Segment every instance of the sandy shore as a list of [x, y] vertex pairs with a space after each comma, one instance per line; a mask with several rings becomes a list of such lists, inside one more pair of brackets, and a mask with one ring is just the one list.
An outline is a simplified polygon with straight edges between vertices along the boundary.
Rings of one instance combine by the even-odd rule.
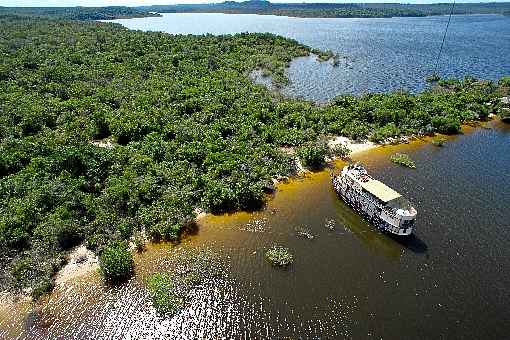
[[73, 250], [69, 255], [69, 259], [67, 264], [58, 272], [55, 278], [55, 285], [61, 285], [68, 281], [96, 270], [99, 268], [99, 264], [98, 259], [92, 251], [87, 249], [84, 245], [80, 245]]
[[350, 151], [350, 154], [352, 154], [369, 150], [379, 146], [379, 145], [369, 141], [361, 142], [357, 142], [353, 141], [346, 137], [340, 136], [336, 136], [328, 141], [328, 145], [332, 148], [338, 145], [343, 145], [347, 147]]
[[196, 215], [195, 220], [197, 221], [202, 219], [207, 216], [207, 213], [201, 208], [196, 208], [195, 207], [194, 212]]

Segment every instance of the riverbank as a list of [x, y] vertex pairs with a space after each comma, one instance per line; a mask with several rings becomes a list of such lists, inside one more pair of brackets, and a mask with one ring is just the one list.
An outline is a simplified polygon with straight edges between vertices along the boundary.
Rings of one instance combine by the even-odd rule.
[[[192, 338], [238, 338], [246, 334], [255, 337], [341, 338], [347, 331], [352, 338], [362, 338], [369, 332], [378, 338], [421, 339], [424, 332], [435, 338], [442, 335], [453, 338], [460, 336], [486, 338], [489, 333], [503, 336], [504, 321], [493, 316], [506, 308], [504, 297], [499, 294], [508, 284], [508, 278], [494, 264], [508, 258], [508, 248], [504, 242], [508, 218], [504, 205], [508, 196], [505, 190], [507, 154], [500, 152], [507, 146], [510, 127], [494, 120], [491, 130], [465, 126], [463, 134], [449, 137], [444, 148], [432, 146], [428, 137], [418, 138], [406, 144], [382, 146], [353, 155], [354, 160], [363, 162], [374, 177], [383, 180], [415, 203], [420, 213], [416, 228], [416, 237], [408, 243], [401, 243], [379, 233], [333, 194], [328, 171], [315, 172], [279, 185], [277, 193], [262, 211], [212, 215], [200, 220], [197, 233], [186, 238], [178, 245], [162, 243], [150, 244], [145, 252], [134, 254], [136, 270], [134, 279], [112, 289], [103, 285], [99, 275], [70, 280], [55, 290], [50, 297], [25, 309], [14, 307], [0, 309], [0, 338], [100, 338], [113, 333], [120, 337], [180, 338], [184, 334]], [[206, 248], [225, 261], [229, 280], [201, 284], [190, 292], [189, 300], [182, 311], [172, 316], [158, 316], [153, 310], [143, 282], [153, 272], [187, 271], [186, 260], [200, 254]], [[264, 251], [276, 243], [288, 247], [295, 256], [295, 262], [286, 270], [276, 270], [264, 259]], [[413, 171], [393, 165], [388, 159], [393, 152], [406, 152], [420, 165]], [[298, 228], [307, 230], [315, 238], [309, 239], [298, 236]], [[476, 233], [481, 225], [488, 232]], [[475, 321], [482, 317], [482, 328]], [[401, 327], [404, 320], [409, 326]]]
[[55, 285], [62, 285], [69, 281], [88, 274], [91, 272], [99, 270], [99, 263], [98, 258], [91, 250], [87, 249], [85, 245], [83, 244], [71, 251], [67, 257], [67, 263], [55, 276]]
[[[64, 285], [69, 281], [88, 274], [91, 272], [99, 270], [99, 264], [97, 256], [93, 252], [89, 250], [82, 244], [71, 251], [67, 257], [67, 263], [55, 276], [55, 285]], [[333, 148], [339, 145], [343, 145], [349, 149], [351, 155], [373, 149], [381, 145], [368, 141], [362, 142], [353, 141], [346, 137], [338, 136], [332, 138], [328, 141], [328, 145]], [[195, 221], [199, 222], [211, 214], [206, 212], [200, 208], [194, 209], [195, 217]], [[296, 157], [296, 163], [298, 170], [298, 174], [302, 175], [309, 172]], [[103, 148], [110, 148], [114, 146], [109, 142], [97, 141], [94, 145]], [[274, 179], [274, 185], [287, 182], [289, 179]], [[144, 242], [151, 242], [147, 238]], [[293, 150], [288, 152], [294, 152]]]
[[[409, 152], [432, 142], [434, 136], [409, 136], [387, 141], [384, 143], [378, 144], [368, 141], [361, 142], [352, 140], [343, 136], [336, 136], [328, 139], [328, 145], [332, 148], [342, 145], [348, 148], [350, 152], [350, 156], [357, 160], [357, 156], [361, 156], [361, 159], [365, 159], [371, 155], [381, 154], [376, 150], [380, 150], [384, 154], [402, 151]], [[94, 253], [86, 249], [84, 245], [77, 247], [69, 253], [67, 264], [55, 275], [55, 285], [64, 285], [68, 282], [88, 274], [99, 269], [97, 257]], [[296, 177], [274, 179], [275, 190], [277, 196], [283, 184], [284, 188], [288, 183], [298, 179], [302, 176], [308, 176], [314, 174], [301, 165], [300, 161], [296, 158], [297, 167], [299, 171]], [[488, 128], [477, 121], [472, 124], [465, 124], [462, 126], [463, 134], [471, 134], [478, 130]], [[197, 208], [194, 210], [195, 216], [195, 222], [200, 223], [209, 218], [217, 215], [205, 212], [203, 209]], [[494, 115], [489, 122], [491, 129], [502, 124]], [[450, 141], [456, 139], [460, 135], [440, 135]], [[293, 149], [287, 148], [286, 152], [290, 154], [295, 154]], [[334, 159], [329, 161], [337, 164]], [[146, 239], [147, 244], [150, 244], [150, 240]], [[24, 298], [30, 298], [27, 294]]]

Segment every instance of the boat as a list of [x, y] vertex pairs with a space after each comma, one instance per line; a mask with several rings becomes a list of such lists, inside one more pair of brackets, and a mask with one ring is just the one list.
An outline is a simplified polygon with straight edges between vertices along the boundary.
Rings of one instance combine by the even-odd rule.
[[338, 195], [343, 200], [378, 229], [387, 233], [400, 236], [407, 236], [412, 234], [415, 223], [417, 212], [410, 202], [397, 192], [381, 182], [371, 177], [366, 170], [361, 164], [351, 164], [344, 167], [340, 174], [333, 176], [332, 180], [334, 189]]

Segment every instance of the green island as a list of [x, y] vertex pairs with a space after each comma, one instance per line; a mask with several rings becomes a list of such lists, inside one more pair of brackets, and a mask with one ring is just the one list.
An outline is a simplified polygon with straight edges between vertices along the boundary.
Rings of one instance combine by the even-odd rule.
[[[320, 166], [326, 153], [323, 140], [340, 135], [356, 140], [370, 138], [381, 141], [389, 137], [435, 133], [458, 133], [462, 122], [487, 119], [489, 114], [500, 110], [500, 97], [508, 93], [508, 77], [497, 83], [467, 78], [460, 80], [441, 80], [428, 90], [415, 95], [404, 92], [339, 97], [324, 106], [298, 99], [287, 98], [252, 82], [249, 75], [255, 69], [265, 69], [274, 81], [285, 76], [285, 69], [293, 58], [309, 55], [313, 50], [295, 41], [270, 34], [203, 35], [199, 36], [131, 31], [117, 24], [71, 20], [59, 16], [31, 14], [2, 14], [0, 45], [0, 231], [0, 289], [31, 292], [35, 298], [51, 289], [55, 273], [65, 264], [67, 254], [75, 246], [83, 243], [99, 256], [106, 279], [116, 281], [127, 278], [136, 269], [127, 251], [128, 243], [135, 243], [136, 248], [143, 249], [143, 239], [176, 241], [191, 226], [198, 208], [210, 213], [260, 208], [265, 200], [264, 190], [274, 178], [296, 174], [296, 159], [284, 149], [296, 148], [311, 167]], [[164, 278], [155, 278], [153, 283], [157, 300], [159, 285], [166, 285]]]

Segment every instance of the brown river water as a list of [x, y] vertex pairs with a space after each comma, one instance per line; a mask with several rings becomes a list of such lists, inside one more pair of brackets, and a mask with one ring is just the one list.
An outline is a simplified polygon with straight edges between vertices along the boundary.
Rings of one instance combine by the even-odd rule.
[[[465, 128], [466, 134], [452, 137], [443, 148], [432, 146], [428, 140], [414, 141], [409, 144], [383, 147], [354, 155], [354, 159], [363, 162], [373, 176], [385, 182], [411, 200], [418, 210], [418, 219], [414, 235], [406, 241], [396, 240], [375, 230], [338, 199], [331, 187], [329, 169], [281, 184], [264, 210], [252, 213], [243, 212], [219, 216], [208, 216], [199, 221], [197, 230], [178, 245], [151, 244], [145, 252], [135, 255], [136, 276], [123, 286], [105, 287], [96, 271], [57, 287], [50, 296], [35, 304], [23, 300], [14, 302], [3, 296], [0, 308], [0, 338], [41, 339], [141, 339], [156, 338], [179, 339], [213, 338], [258, 339], [272, 338], [385, 339], [506, 339], [510, 331], [510, 273], [510, 189], [510, 126], [494, 121], [491, 129]], [[171, 317], [159, 316], [152, 307], [144, 283], [147, 275], [157, 271], [175, 271], [197, 257], [205, 258], [208, 266], [216, 266], [219, 272], [189, 291], [183, 310]], [[288, 247], [294, 255], [294, 263], [286, 269], [273, 268], [264, 258], [264, 251], [275, 243]], [[416, 171], [389, 163], [389, 156], [396, 151], [408, 153], [417, 163]], [[299, 236], [296, 230], [307, 230], [314, 239]]]

